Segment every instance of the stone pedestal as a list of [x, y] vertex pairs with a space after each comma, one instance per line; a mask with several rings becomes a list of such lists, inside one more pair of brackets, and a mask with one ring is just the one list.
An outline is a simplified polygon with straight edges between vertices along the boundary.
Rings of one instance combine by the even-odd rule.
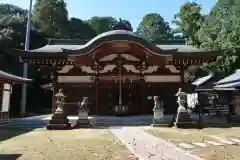
[[160, 100], [159, 96], [154, 96], [154, 106], [153, 111], [154, 115], [153, 122], [151, 126], [156, 127], [161, 127], [161, 126], [163, 127], [170, 126], [170, 122], [164, 117], [164, 114], [163, 101]]
[[71, 124], [68, 119], [66, 114], [64, 112], [64, 108], [63, 110], [65, 102], [64, 101], [65, 95], [63, 93], [62, 89], [59, 89], [59, 91], [55, 96], [57, 100], [56, 102], [57, 108], [57, 109], [49, 122], [50, 123], [46, 125], [46, 128], [50, 130], [56, 130], [67, 129], [71, 128]]
[[175, 125], [176, 127], [181, 128], [187, 128], [192, 127], [194, 123], [193, 122], [188, 112], [185, 108], [184, 106], [179, 106], [176, 118]]
[[155, 108], [153, 109], [154, 115], [153, 122], [152, 126], [155, 127], [163, 127], [170, 126], [170, 122], [171, 123], [165, 116], [164, 118], [164, 109], [162, 108]]
[[91, 125], [88, 118], [88, 112], [84, 110], [79, 110], [78, 113], [78, 120], [76, 126], [77, 127], [91, 127]]
[[179, 105], [177, 112], [176, 119], [175, 118], [175, 123], [174, 123], [176, 127], [181, 128], [189, 128], [193, 126], [194, 124], [185, 106], [187, 101], [186, 98], [187, 100], [187, 94], [184, 92], [182, 92], [182, 89], [179, 89], [178, 93], [175, 95], [178, 97], [178, 101], [177, 102]]
[[51, 117], [53, 118], [48, 122], [50, 123], [46, 125], [46, 128], [49, 130], [56, 130], [67, 129], [71, 128], [71, 124], [68, 119], [67, 116], [68, 115], [62, 114], [55, 114]]

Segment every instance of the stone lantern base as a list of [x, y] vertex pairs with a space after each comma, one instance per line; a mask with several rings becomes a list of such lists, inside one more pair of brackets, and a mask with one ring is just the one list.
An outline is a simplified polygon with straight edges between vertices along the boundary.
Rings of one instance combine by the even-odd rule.
[[175, 123], [174, 123], [177, 128], [190, 128], [196, 125], [197, 124], [193, 122], [188, 112], [185, 108], [184, 106], [179, 106], [177, 115], [175, 121]]
[[46, 125], [46, 128], [49, 130], [56, 130], [69, 129], [71, 128], [71, 124], [68, 119], [67, 117], [68, 116], [62, 113], [57, 113], [55, 114], [54, 114], [49, 122], [50, 123]]
[[81, 127], [86, 128], [91, 127], [91, 125], [88, 118], [88, 112], [84, 110], [79, 110], [78, 113], [78, 120], [76, 126], [77, 127]]

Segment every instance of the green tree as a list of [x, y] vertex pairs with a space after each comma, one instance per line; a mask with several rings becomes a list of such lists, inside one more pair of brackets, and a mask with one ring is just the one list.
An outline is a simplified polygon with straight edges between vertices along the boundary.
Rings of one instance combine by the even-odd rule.
[[206, 49], [213, 50], [223, 50], [225, 51], [233, 47], [230, 39], [230, 36], [227, 34], [231, 32], [231, 23], [232, 15], [231, 17], [232, 7], [232, 0], [219, 0], [216, 4], [212, 9], [210, 13], [206, 18], [206, 19], [198, 33], [198, 38], [201, 42], [201, 47]]
[[97, 35], [95, 30], [86, 23], [80, 19], [76, 18], [71, 18], [69, 21], [69, 37], [71, 38], [75, 38], [86, 39], [88, 40], [96, 36]]
[[217, 72], [221, 74], [226, 76], [234, 70], [240, 65], [235, 65], [238, 60], [238, 55], [232, 55], [236, 53], [235, 46], [239, 44], [239, 37], [240, 31], [238, 27], [240, 23], [238, 16], [239, 12], [239, 5], [237, 6], [236, 2], [240, 0], [219, 0], [212, 9], [210, 13], [206, 18], [206, 19], [198, 33], [198, 38], [201, 43], [201, 48], [209, 50], [214, 50], [219, 51], [224, 53], [224, 55], [218, 57], [217, 62], [211, 65], [211, 72]]
[[175, 29], [175, 33], [182, 33], [184, 37], [188, 38], [189, 40], [188, 44], [198, 47], [200, 46], [200, 43], [198, 39], [197, 34], [201, 27], [204, 20], [204, 16], [201, 13], [201, 6], [194, 2], [188, 2], [186, 3], [180, 7], [180, 12], [174, 16], [173, 24], [174, 24], [178, 27]]
[[[20, 8], [16, 6], [7, 4], [0, 4], [0, 69], [13, 74], [21, 76], [22, 74], [22, 66], [23, 64], [19, 62], [19, 57], [11, 54], [11, 49], [24, 49], [27, 18], [27, 11]], [[28, 97], [33, 95], [35, 96], [28, 99], [28, 105], [32, 108], [37, 104], [42, 104], [40, 100], [36, 104], [36, 97], [40, 96], [42, 90], [40, 90], [39, 84], [41, 84], [41, 79], [35, 77], [40, 74], [36, 70], [34, 66], [30, 65], [29, 68], [29, 77], [34, 79], [34, 83], [32, 85], [28, 85], [29, 90], [28, 91]], [[46, 40], [41, 32], [38, 32], [33, 26], [31, 29], [31, 38], [30, 49], [38, 48], [46, 44]], [[20, 97], [21, 91], [21, 87], [22, 86], [18, 85], [13, 88], [14, 90], [12, 95], [11, 108], [11, 113], [15, 111], [18, 113], [21, 95]]]
[[33, 21], [35, 26], [43, 32], [49, 37], [58, 37], [56, 38], [66, 37], [68, 34], [68, 25], [67, 27], [68, 21], [68, 12], [66, 8], [66, 3], [64, 3], [64, 0], [36, 0], [33, 11]]
[[229, 75], [230, 74], [240, 67], [240, 60], [239, 53], [240, 51], [238, 46], [240, 45], [240, 20], [239, 16], [240, 8], [240, 0], [218, 0], [215, 5], [212, 9], [209, 15], [207, 15], [201, 27], [197, 32], [196, 36], [200, 43], [200, 47], [209, 50], [213, 50], [218, 51], [224, 53], [223, 55], [217, 57], [216, 63], [207, 64], [203, 65], [197, 74], [201, 76], [200, 72], [210, 73], [212, 72], [217, 73], [220, 77]]
[[86, 23], [90, 25], [96, 32], [98, 34], [102, 34], [100, 33], [106, 32], [112, 30], [112, 26], [117, 23], [117, 20], [115, 18], [111, 17], [92, 17], [92, 18], [86, 21]]
[[137, 31], [136, 33], [140, 36], [145, 38], [148, 40], [152, 41], [156, 41], [160, 39], [172, 37], [172, 31], [168, 23], [164, 21], [164, 20], [159, 14], [155, 13], [151, 13], [144, 16], [137, 29]]

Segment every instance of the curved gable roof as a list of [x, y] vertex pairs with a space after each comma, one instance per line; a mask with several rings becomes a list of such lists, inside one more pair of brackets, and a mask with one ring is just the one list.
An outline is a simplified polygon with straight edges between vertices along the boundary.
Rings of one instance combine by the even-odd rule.
[[[160, 54], [165, 53], [163, 54], [170, 53], [178, 53], [176, 52], [184, 53], [187, 55], [190, 53], [202, 52], [206, 52], [204, 50], [191, 47], [184, 45], [171, 45], [173, 44], [167, 45], [165, 42], [164, 45], [157, 44], [156, 42], [151, 42], [145, 39], [138, 36], [133, 32], [124, 30], [112, 30], [114, 31], [110, 31], [102, 33], [86, 43], [86, 40], [67, 39], [63, 40], [50, 40], [48, 44], [46, 46], [36, 49], [32, 50], [28, 52], [24, 51], [21, 51], [17, 54], [26, 55], [37, 56], [37, 52], [48, 56], [52, 56], [53, 53], [57, 53], [59, 55], [84, 54], [88, 54], [86, 53], [90, 52], [105, 43], [107, 43], [113, 41], [128, 41], [128, 42], [137, 44], [149, 51], [153, 53]], [[207, 51], [207, 53], [211, 53], [211, 51]], [[167, 41], [171, 42], [171, 39]], [[35, 52], [35, 54], [33, 53], [31, 52]]]

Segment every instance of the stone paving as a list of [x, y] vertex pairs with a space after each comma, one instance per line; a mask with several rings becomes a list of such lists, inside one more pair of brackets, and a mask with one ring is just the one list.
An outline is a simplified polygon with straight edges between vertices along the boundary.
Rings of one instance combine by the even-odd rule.
[[32, 128], [44, 127], [45, 125], [44, 121], [42, 120], [45, 118], [50, 116], [52, 115], [43, 115], [39, 116], [34, 116], [30, 117], [20, 118], [11, 119], [10, 126], [11, 127], [34, 127]]
[[187, 150], [199, 148], [204, 148], [213, 146], [217, 146], [232, 145], [236, 145], [240, 146], [240, 137], [236, 137], [228, 138], [227, 139], [214, 136], [208, 136], [214, 139], [213, 141], [205, 141], [199, 142], [183, 143], [183, 142], [178, 144], [177, 146], [179, 146], [179, 147]]
[[120, 139], [133, 154], [143, 160], [202, 160], [202, 159], [194, 155], [189, 154], [188, 152], [178, 148], [175, 146], [171, 144], [166, 141], [149, 134], [137, 127], [111, 127], [110, 129], [113, 134]]

